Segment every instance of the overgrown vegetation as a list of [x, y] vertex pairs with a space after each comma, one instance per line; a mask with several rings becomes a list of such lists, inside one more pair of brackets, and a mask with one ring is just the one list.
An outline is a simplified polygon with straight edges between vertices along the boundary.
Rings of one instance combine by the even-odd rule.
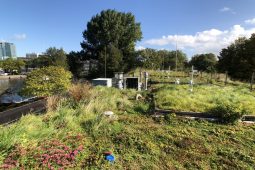
[[220, 52], [218, 68], [219, 68], [219, 71], [227, 71], [229, 75], [233, 78], [241, 80], [250, 81], [252, 76], [252, 74], [255, 70], [255, 62], [254, 58], [255, 54], [255, 34], [252, 34], [250, 38], [248, 39], [244, 37], [238, 39], [226, 48], [222, 49], [222, 51]]
[[[0, 159], [2, 167], [22, 169], [64, 169], [68, 168], [99, 169], [254, 169], [255, 161], [255, 146], [254, 142], [255, 134], [255, 126], [227, 125], [223, 125], [200, 121], [193, 121], [179, 118], [170, 115], [164, 118], [153, 118], [147, 115], [150, 110], [149, 97], [144, 93], [141, 94], [145, 97], [137, 101], [135, 98], [137, 92], [132, 90], [125, 90], [121, 91], [117, 89], [100, 87], [92, 88], [89, 86], [79, 84], [73, 86], [68, 93], [61, 97], [51, 98], [49, 100], [47, 113], [39, 116], [31, 115], [24, 116], [20, 121], [6, 127], [1, 127], [0, 134]], [[116, 159], [112, 165], [104, 159], [104, 151], [112, 151]], [[112, 110], [116, 116], [112, 117], [104, 116], [103, 111]], [[85, 88], [87, 92], [79, 93], [81, 88]]]
[[71, 78], [72, 76], [70, 72], [65, 70], [63, 67], [49, 66], [51, 67], [46, 67], [35, 70], [28, 74], [27, 79], [26, 77], [24, 88], [22, 89], [22, 93], [29, 96], [43, 96], [43, 97], [61, 93], [67, 90], [71, 84]]
[[247, 88], [239, 87], [235, 87], [231, 86], [221, 87], [213, 85], [194, 85], [191, 92], [191, 85], [156, 85], [157, 92], [155, 96], [156, 100], [157, 106], [162, 109], [166, 109], [174, 111], [182, 111], [203, 112], [207, 112], [216, 107], [223, 108], [222, 105], [226, 105], [226, 109], [235, 106], [241, 110], [245, 110], [246, 113], [255, 114], [255, 104], [254, 102], [255, 98], [253, 94]]

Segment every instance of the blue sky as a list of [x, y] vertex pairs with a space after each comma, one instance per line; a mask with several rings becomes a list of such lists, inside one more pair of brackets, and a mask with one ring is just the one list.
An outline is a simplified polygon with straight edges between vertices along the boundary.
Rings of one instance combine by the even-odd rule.
[[137, 49], [148, 48], [165, 49], [174, 50], [176, 41], [178, 42], [178, 47], [187, 53], [189, 57], [196, 53], [211, 52], [217, 54], [221, 48], [226, 47], [238, 37], [243, 36], [249, 37], [251, 33], [255, 32], [255, 0], [0, 0], [1, 17], [0, 32], [0, 41], [6, 41], [15, 43], [18, 56], [25, 56], [26, 53], [34, 52], [38, 53], [43, 52], [49, 47], [54, 46], [58, 48], [63, 47], [66, 52], [81, 50], [80, 43], [82, 40], [82, 33], [86, 27], [87, 22], [95, 15], [101, 11], [107, 9], [114, 9], [124, 12], [132, 12], [136, 17], [136, 21], [141, 23], [143, 35], [143, 40], [137, 43]]

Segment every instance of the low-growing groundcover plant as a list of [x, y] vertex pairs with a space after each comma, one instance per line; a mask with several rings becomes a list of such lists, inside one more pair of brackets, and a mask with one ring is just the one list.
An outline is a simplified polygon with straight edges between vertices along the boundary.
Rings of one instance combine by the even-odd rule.
[[[202, 121], [194, 121], [183, 119], [173, 116], [162, 118], [154, 119], [147, 114], [150, 108], [146, 97], [136, 102], [135, 97], [137, 92], [132, 90], [120, 90], [112, 88], [97, 87], [88, 89], [92, 93], [86, 97], [77, 97], [82, 100], [73, 101], [72, 92], [61, 97], [62, 99], [54, 100], [58, 104], [53, 104], [46, 114], [38, 116], [32, 115], [26, 115], [19, 121], [9, 126], [0, 126], [0, 161], [3, 167], [9, 164], [15, 169], [105, 169], [154, 169], [158, 170], [165, 169], [255, 169], [255, 160], [255, 126], [229, 125], [216, 124]], [[103, 153], [110, 150], [116, 158], [113, 164], [106, 161]], [[117, 117], [113, 119], [102, 114], [106, 110], [112, 110]]]
[[1, 167], [5, 169], [9, 169], [13, 168], [18, 167], [22, 169], [31, 168], [36, 168], [42, 169], [46, 168], [49, 169], [53, 169], [57, 167], [75, 167], [75, 160], [78, 155], [83, 149], [83, 145], [76, 146], [81, 143], [82, 138], [79, 134], [75, 136], [68, 136], [64, 139], [64, 143], [56, 139], [54, 140], [48, 140], [40, 142], [37, 147], [25, 148], [18, 145], [14, 146], [13, 151], [9, 153], [7, 157], [4, 161]]

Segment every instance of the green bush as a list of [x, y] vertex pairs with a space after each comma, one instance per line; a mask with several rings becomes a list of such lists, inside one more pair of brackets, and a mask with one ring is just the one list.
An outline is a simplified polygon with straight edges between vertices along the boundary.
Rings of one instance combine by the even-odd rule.
[[61, 67], [51, 66], [50, 67], [46, 67], [38, 69], [33, 71], [29, 74], [28, 75], [25, 81], [25, 85], [22, 91], [23, 94], [30, 96], [50, 96], [55, 94], [59, 94], [67, 90], [71, 84], [71, 78], [72, 76], [70, 72]]
[[209, 110], [209, 114], [210, 113], [216, 116], [220, 119], [220, 122], [225, 123], [234, 123], [238, 121], [243, 115], [248, 114], [250, 113], [248, 109], [245, 109], [242, 105], [238, 105], [234, 103], [226, 102], [221, 102], [223, 103], [219, 103], [214, 107]]

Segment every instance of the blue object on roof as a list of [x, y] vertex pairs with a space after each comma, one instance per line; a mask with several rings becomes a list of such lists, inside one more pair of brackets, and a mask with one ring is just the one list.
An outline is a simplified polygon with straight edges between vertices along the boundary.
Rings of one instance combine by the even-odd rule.
[[104, 157], [106, 158], [105, 159], [110, 162], [113, 163], [115, 159], [116, 158], [112, 155], [108, 155]]

